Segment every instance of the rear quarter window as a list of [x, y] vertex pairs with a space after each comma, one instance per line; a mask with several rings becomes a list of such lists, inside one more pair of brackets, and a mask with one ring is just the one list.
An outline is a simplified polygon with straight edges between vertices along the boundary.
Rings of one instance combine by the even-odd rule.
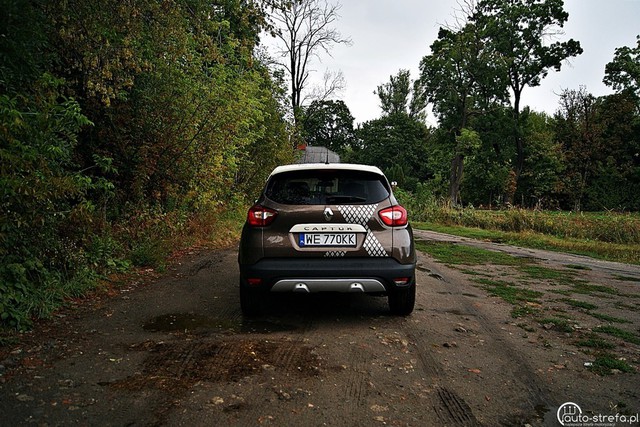
[[304, 170], [280, 173], [271, 177], [267, 185], [265, 192], [266, 197], [280, 204], [299, 205], [347, 204], [369, 204], [381, 202], [391, 195], [385, 178], [377, 174], [364, 171], [332, 170]]

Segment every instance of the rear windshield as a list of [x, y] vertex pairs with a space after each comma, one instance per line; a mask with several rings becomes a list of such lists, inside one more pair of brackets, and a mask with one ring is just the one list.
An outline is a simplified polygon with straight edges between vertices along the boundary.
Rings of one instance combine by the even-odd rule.
[[270, 199], [280, 204], [301, 205], [316, 205], [348, 203], [353, 204], [366, 204], [377, 203], [389, 197], [390, 193], [385, 179], [380, 175], [364, 171], [334, 170], [304, 170], [277, 174], [267, 183], [266, 196]]

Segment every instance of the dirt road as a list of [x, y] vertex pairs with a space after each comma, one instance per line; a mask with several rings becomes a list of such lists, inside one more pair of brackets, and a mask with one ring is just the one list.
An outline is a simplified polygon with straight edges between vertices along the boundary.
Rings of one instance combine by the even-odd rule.
[[[552, 261], [548, 256], [532, 255], [535, 266], [566, 272], [574, 279], [571, 283], [552, 278], [520, 280], [524, 270], [504, 265], [447, 266], [424, 254], [420, 254], [416, 311], [407, 318], [389, 316], [385, 298], [350, 295], [287, 295], [269, 299], [272, 309], [259, 319], [244, 320], [240, 313], [237, 291], [237, 253], [232, 249], [193, 251], [162, 275], [122, 286], [108, 296], [102, 293], [92, 302], [62, 312], [23, 337], [19, 345], [0, 349], [0, 426], [33, 425], [149, 425], [400, 426], [559, 425], [556, 412], [565, 402], [575, 402], [584, 413], [631, 417], [640, 411], [640, 374], [615, 367], [602, 376], [592, 370], [600, 350], [579, 344], [583, 338], [611, 344], [608, 354], [635, 370], [640, 364], [640, 346], [633, 342], [640, 328], [639, 267], [578, 268], [576, 261]], [[490, 292], [489, 280], [511, 281], [538, 290], [536, 301], [516, 305]], [[617, 335], [601, 326], [613, 325], [631, 335]], [[447, 237], [417, 233], [418, 238], [435, 240]], [[513, 307], [525, 309], [515, 317]], [[552, 317], [566, 320], [565, 324], [548, 319]]]

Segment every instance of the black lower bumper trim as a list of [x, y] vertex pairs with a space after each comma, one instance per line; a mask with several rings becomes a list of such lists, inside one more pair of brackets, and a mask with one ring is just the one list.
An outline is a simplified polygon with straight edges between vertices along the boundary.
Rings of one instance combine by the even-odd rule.
[[[322, 279], [333, 278], [337, 279], [360, 278], [370, 278], [379, 280], [384, 286], [388, 292], [407, 287], [415, 283], [415, 264], [401, 264], [392, 258], [329, 258], [304, 258], [300, 259], [278, 258], [265, 258], [252, 265], [240, 265], [241, 281], [244, 285], [249, 278], [262, 278], [262, 289], [269, 290], [277, 281], [287, 279]], [[409, 278], [409, 282], [405, 285], [397, 285], [393, 280], [397, 278]]]

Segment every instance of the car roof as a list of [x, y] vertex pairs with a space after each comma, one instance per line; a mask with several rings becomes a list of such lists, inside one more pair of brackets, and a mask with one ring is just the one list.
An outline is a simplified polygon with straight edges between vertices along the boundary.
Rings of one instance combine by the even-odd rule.
[[368, 165], [344, 163], [307, 163], [303, 164], [295, 164], [275, 167], [270, 176], [286, 172], [309, 170], [348, 170], [369, 172], [384, 176], [383, 172], [377, 167]]

